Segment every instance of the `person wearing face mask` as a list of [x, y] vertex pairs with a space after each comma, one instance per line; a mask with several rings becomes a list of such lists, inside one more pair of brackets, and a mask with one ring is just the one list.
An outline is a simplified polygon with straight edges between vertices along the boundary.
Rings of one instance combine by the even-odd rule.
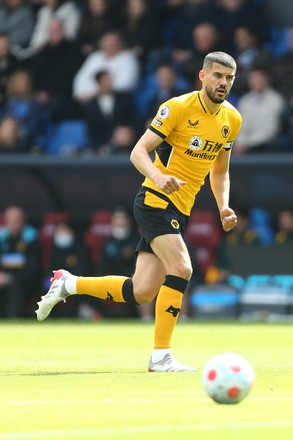
[[122, 274], [127, 273], [130, 277], [134, 271], [135, 259], [135, 250], [138, 240], [138, 235], [136, 229], [134, 228], [132, 219], [126, 208], [121, 206], [116, 208], [113, 212], [111, 218], [111, 235], [105, 242], [102, 250], [102, 254], [98, 269], [98, 273], [101, 275], [110, 274], [115, 274], [117, 273]]
[[[85, 276], [90, 276], [90, 266], [88, 253], [86, 247], [82, 241], [78, 239], [77, 235], [73, 227], [69, 223], [61, 222], [56, 227], [54, 232], [53, 243], [49, 259], [48, 275], [51, 274], [56, 267], [65, 267], [73, 273], [81, 273]], [[61, 310], [59, 315], [76, 315], [77, 313], [79, 302], [77, 301], [69, 307], [68, 305]], [[45, 278], [45, 284], [50, 284], [50, 277], [49, 275]]]
[[[126, 208], [122, 206], [118, 206], [113, 212], [111, 218], [111, 234], [104, 244], [101, 257], [97, 271], [99, 276], [110, 274], [122, 274], [127, 273], [129, 277], [133, 275], [136, 260], [135, 251], [139, 238], [137, 230], [134, 225], [131, 215]], [[109, 316], [118, 315], [138, 316], [145, 320], [151, 320], [153, 315], [152, 306], [148, 304], [140, 307], [108, 301], [102, 313]], [[104, 301], [101, 305], [105, 305]]]

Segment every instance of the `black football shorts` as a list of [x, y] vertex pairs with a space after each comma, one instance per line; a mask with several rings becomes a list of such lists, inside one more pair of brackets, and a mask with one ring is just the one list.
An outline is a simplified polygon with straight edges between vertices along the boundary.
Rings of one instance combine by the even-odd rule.
[[153, 252], [149, 244], [155, 237], [168, 234], [179, 234], [183, 235], [187, 225], [188, 217], [180, 212], [170, 200], [165, 195], [155, 191], [152, 189], [142, 186], [134, 201], [134, 215], [141, 232], [142, 237], [137, 246], [136, 253], [140, 251]]

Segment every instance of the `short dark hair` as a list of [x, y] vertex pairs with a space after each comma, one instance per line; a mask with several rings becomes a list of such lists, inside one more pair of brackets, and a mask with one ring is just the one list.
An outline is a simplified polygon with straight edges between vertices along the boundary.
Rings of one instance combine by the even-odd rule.
[[102, 70], [98, 71], [95, 75], [95, 78], [97, 82], [101, 82], [100, 81], [104, 76], [109, 75], [110, 75], [110, 72], [107, 70]]
[[217, 63], [226, 67], [228, 67], [236, 69], [237, 65], [235, 59], [227, 53], [219, 51], [215, 51], [217, 52], [212, 52], [206, 55], [204, 59], [203, 66], [204, 68], [209, 67], [211, 67], [213, 63]]

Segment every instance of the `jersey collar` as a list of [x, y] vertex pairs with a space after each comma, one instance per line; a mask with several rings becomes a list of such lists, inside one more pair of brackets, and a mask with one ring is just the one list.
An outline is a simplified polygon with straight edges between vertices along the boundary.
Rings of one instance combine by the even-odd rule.
[[200, 90], [198, 93], [198, 98], [201, 106], [204, 112], [205, 113], [211, 115], [211, 116], [216, 115], [221, 111], [222, 106], [220, 106], [219, 110], [215, 113], [211, 114], [203, 99]]

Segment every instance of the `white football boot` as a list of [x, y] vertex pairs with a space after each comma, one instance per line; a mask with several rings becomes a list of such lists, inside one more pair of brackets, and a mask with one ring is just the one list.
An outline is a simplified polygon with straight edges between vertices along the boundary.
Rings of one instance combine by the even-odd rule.
[[41, 301], [37, 303], [39, 307], [35, 312], [37, 316], [38, 321], [42, 321], [47, 318], [51, 311], [54, 306], [61, 301], [66, 302], [66, 299], [69, 295], [65, 288], [65, 282], [67, 277], [71, 275], [68, 271], [62, 269], [58, 269], [60, 270], [54, 271], [54, 275], [51, 279], [51, 284], [47, 294], [41, 297]]
[[196, 368], [191, 367], [183, 364], [179, 362], [174, 359], [171, 353], [167, 353], [163, 358], [163, 359], [157, 362], [153, 362], [151, 357], [148, 367], [148, 371], [151, 372], [197, 372]]

